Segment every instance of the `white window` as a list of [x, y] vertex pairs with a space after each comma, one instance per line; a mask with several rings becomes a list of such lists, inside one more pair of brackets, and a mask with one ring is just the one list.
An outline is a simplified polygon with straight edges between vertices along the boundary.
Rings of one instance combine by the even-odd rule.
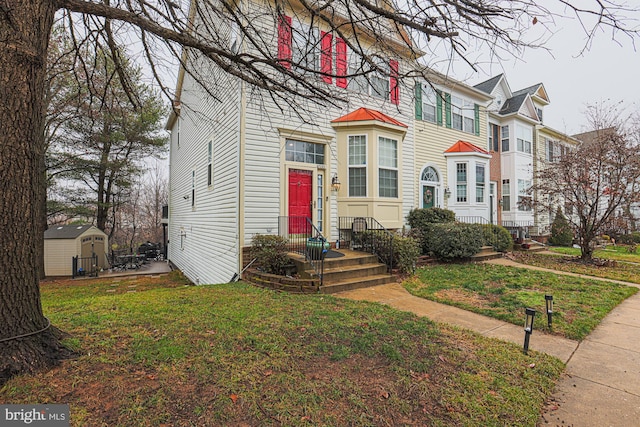
[[452, 128], [464, 131], [470, 133], [475, 133], [475, 104], [469, 100], [456, 96], [451, 96]]
[[506, 126], [502, 126], [501, 129], [501, 146], [502, 152], [508, 152], [510, 148], [509, 147], [509, 127], [508, 125]]
[[348, 137], [348, 163], [349, 167], [348, 178], [348, 188], [350, 197], [366, 197], [367, 193], [367, 162], [366, 135], [353, 135]]
[[388, 63], [380, 61], [376, 61], [377, 70], [370, 74], [370, 95], [378, 98], [385, 99], [389, 99], [390, 88], [390, 84], [389, 75], [390, 71]]
[[467, 202], [467, 163], [456, 163], [456, 202]]
[[363, 56], [356, 52], [349, 50], [349, 55], [348, 74], [351, 76], [348, 83], [348, 88], [359, 93], [366, 94], [380, 99], [389, 100], [390, 96], [390, 71], [389, 62], [377, 57], [369, 60], [375, 62], [375, 66], [365, 60]]
[[545, 138], [545, 148], [546, 160], [549, 162], [557, 162], [560, 160], [563, 147], [559, 141], [550, 140]]
[[531, 154], [532, 144], [532, 127], [517, 125], [516, 129], [517, 147], [517, 151], [529, 154]]
[[502, 210], [505, 211], [509, 211], [511, 210], [511, 206], [510, 199], [511, 201], [510, 188], [510, 181], [509, 179], [506, 179], [502, 180]]
[[397, 146], [397, 140], [383, 137], [379, 137], [378, 143], [379, 173], [379, 197], [398, 197], [398, 171], [397, 167], [398, 163]]
[[286, 139], [285, 157], [287, 161], [324, 165], [325, 159], [325, 145], [323, 144], [314, 143], [290, 139]]
[[196, 174], [195, 170], [192, 170], [191, 183], [191, 206], [192, 208], [195, 207], [195, 178]]
[[531, 197], [529, 194], [529, 190], [531, 186], [531, 180], [524, 180], [518, 179], [518, 211], [532, 211], [531, 201]]
[[485, 165], [477, 163], [476, 166], [476, 203], [484, 203], [485, 195], [484, 196], [485, 190]]
[[240, 28], [237, 22], [232, 18], [231, 18], [229, 22], [230, 31], [229, 32], [229, 47], [231, 52], [235, 54], [239, 52], [240, 44]]
[[207, 156], [207, 185], [211, 187], [213, 183], [212, 166], [213, 144], [213, 142], [209, 140], [207, 151], [208, 149]]
[[293, 19], [292, 24], [292, 61], [294, 66], [301, 72], [309, 71], [314, 72], [319, 70], [320, 45], [319, 40], [319, 29]]
[[422, 120], [429, 121], [435, 123], [437, 119], [436, 111], [437, 105], [437, 94], [435, 90], [428, 84], [422, 84]]

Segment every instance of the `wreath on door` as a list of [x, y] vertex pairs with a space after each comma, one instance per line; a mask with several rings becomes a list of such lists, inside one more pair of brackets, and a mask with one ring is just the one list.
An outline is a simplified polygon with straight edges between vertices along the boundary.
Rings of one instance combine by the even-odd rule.
[[431, 204], [433, 199], [433, 193], [431, 188], [429, 187], [424, 187], [423, 191], [423, 195], [424, 203], [427, 204]]

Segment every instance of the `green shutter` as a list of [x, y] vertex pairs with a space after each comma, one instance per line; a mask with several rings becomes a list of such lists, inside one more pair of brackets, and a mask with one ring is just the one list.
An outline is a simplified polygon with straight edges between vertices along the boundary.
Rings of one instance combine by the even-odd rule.
[[415, 118], [419, 120], [423, 120], [422, 111], [422, 96], [421, 83], [417, 82], [415, 86]]
[[442, 93], [440, 90], [436, 90], [436, 116], [437, 124], [441, 127], [443, 123], [442, 108]]
[[451, 128], [452, 126], [452, 121], [451, 100], [451, 95], [450, 93], [446, 93], [444, 94], [445, 102], [445, 123], [447, 128]]
[[474, 104], [474, 112], [475, 118], [474, 116], [475, 128], [475, 135], [480, 135], [480, 123], [479, 121], [480, 117], [479, 106], [478, 104]]

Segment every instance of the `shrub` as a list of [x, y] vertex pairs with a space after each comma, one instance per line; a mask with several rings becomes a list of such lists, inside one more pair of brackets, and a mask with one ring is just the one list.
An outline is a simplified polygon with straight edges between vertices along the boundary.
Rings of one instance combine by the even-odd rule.
[[278, 275], [284, 275], [285, 268], [290, 262], [287, 253], [287, 240], [281, 236], [273, 235], [265, 235], [255, 234], [252, 239], [252, 244], [251, 251], [258, 264], [265, 272]]
[[573, 239], [573, 231], [566, 218], [559, 207], [558, 208], [554, 220], [551, 227], [551, 235], [549, 239], [549, 244], [557, 246], [571, 246]]
[[441, 224], [432, 224], [431, 251], [437, 258], [444, 260], [449, 260], [469, 258], [479, 252], [484, 241], [482, 228], [476, 224], [454, 223], [445, 223]]
[[481, 225], [484, 238], [484, 245], [492, 246], [496, 252], [506, 252], [512, 249], [513, 243], [513, 239], [509, 231], [505, 228], [501, 226], [492, 224]]
[[412, 209], [407, 217], [407, 221], [411, 228], [421, 228], [426, 224], [455, 222], [455, 213], [450, 210], [439, 208], [429, 208], [425, 209]]
[[[420, 253], [420, 249], [419, 242], [414, 238], [410, 236], [404, 236], [392, 234], [393, 263], [393, 267], [398, 268], [401, 273], [414, 273], [416, 263]], [[389, 234], [383, 231], [373, 230], [369, 230], [362, 233], [362, 238], [365, 249], [376, 254], [383, 260], [388, 260], [391, 256], [389, 244]]]
[[401, 273], [414, 273], [417, 260], [420, 255], [420, 245], [417, 240], [409, 236], [394, 236], [393, 243], [394, 267], [398, 268]]
[[418, 239], [422, 253], [428, 255], [431, 251], [431, 236], [433, 235], [432, 224], [449, 223], [455, 222], [455, 213], [452, 211], [440, 208], [429, 208], [425, 209], [412, 209], [407, 217], [407, 221], [411, 228], [411, 234]]

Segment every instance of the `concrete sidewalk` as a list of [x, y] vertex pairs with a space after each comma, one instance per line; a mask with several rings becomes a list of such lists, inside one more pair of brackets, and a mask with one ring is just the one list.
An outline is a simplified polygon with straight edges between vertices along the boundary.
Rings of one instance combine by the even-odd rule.
[[[546, 353], [559, 358], [567, 365], [554, 393], [545, 407], [538, 422], [538, 426], [603, 426], [630, 427], [640, 425], [640, 295], [635, 295], [617, 306], [586, 339], [580, 342], [542, 333], [534, 329], [530, 342], [530, 349]], [[440, 322], [448, 323], [475, 331], [485, 336], [496, 338], [522, 345], [524, 338], [524, 328], [453, 307], [433, 302], [411, 295], [398, 283], [388, 285], [359, 289], [336, 294], [336, 296], [351, 299], [378, 302]], [[503, 258], [487, 262], [564, 274], [562, 272], [520, 264]], [[594, 278], [587, 276], [567, 273], [567, 275]], [[630, 286], [640, 287], [636, 284], [624, 283]]]

